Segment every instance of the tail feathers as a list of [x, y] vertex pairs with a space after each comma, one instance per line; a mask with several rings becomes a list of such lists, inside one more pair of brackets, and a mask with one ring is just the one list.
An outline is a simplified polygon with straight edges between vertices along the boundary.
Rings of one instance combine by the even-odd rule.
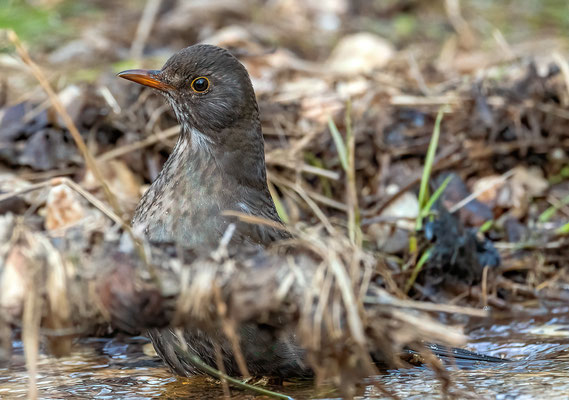
[[465, 349], [448, 347], [436, 344], [428, 344], [427, 346], [434, 354], [443, 359], [454, 360], [459, 364], [470, 361], [474, 362], [497, 363], [502, 363], [509, 362], [512, 360], [476, 353]]

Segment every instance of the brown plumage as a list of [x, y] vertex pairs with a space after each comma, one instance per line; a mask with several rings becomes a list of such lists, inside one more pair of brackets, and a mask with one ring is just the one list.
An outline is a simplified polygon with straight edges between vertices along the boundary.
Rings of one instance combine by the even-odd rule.
[[[215, 248], [230, 223], [237, 223], [232, 241], [233, 245], [250, 244], [263, 246], [289, 236], [284, 231], [266, 226], [247, 224], [221, 214], [225, 210], [234, 210], [280, 222], [267, 186], [264, 147], [258, 107], [251, 82], [244, 66], [226, 50], [211, 45], [195, 45], [184, 49], [171, 57], [160, 71], [132, 70], [121, 72], [119, 76], [159, 90], [168, 99], [182, 127], [182, 134], [158, 177], [140, 201], [133, 219], [133, 227], [152, 241], [172, 242], [191, 247], [200, 252], [208, 252]], [[263, 329], [257, 326], [245, 326], [240, 330], [241, 346], [250, 373], [257, 375], [293, 376], [307, 374], [309, 370], [302, 361], [302, 351], [295, 345], [293, 336], [276, 338], [269, 328]], [[221, 332], [206, 332], [189, 328], [184, 331], [184, 337], [189, 349], [215, 368], [214, 342], [221, 346], [226, 372], [235, 375], [240, 374], [229, 343]], [[179, 340], [171, 329], [150, 331], [150, 336], [158, 353], [177, 374], [187, 376], [199, 372], [191, 362], [177, 352], [174, 344]]]

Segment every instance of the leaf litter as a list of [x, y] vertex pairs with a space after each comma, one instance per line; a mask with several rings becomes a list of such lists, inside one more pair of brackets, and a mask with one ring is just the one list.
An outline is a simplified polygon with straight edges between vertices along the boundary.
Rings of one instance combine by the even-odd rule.
[[[34, 344], [45, 335], [55, 356], [68, 353], [72, 336], [93, 334], [107, 324], [134, 334], [147, 327], [193, 324], [207, 330], [246, 323], [269, 324], [275, 336], [293, 328], [320, 383], [330, 379], [349, 396], [355, 384], [377, 372], [374, 359], [395, 366], [405, 365], [398, 355], [406, 348], [421, 350], [425, 341], [458, 347], [465, 339], [461, 332], [451, 330], [436, 319], [451, 303], [457, 323], [501, 313], [535, 312], [535, 299], [545, 315], [568, 301], [566, 211], [569, 98], [566, 57], [549, 50], [563, 47], [550, 39], [513, 45], [499, 41], [500, 49], [477, 49], [479, 39], [453, 7], [446, 11], [453, 27], [438, 56], [427, 44], [421, 51], [373, 33], [353, 34], [338, 26], [363, 20], [365, 6], [351, 8], [339, 0], [315, 8], [300, 1], [278, 1], [262, 7], [256, 2], [217, 1], [202, 14], [203, 7], [191, 2], [158, 7], [139, 62], [155, 68], [176, 49], [201, 40], [231, 49], [249, 69], [262, 113], [268, 171], [273, 194], [296, 239], [269, 250], [227, 254], [222, 246], [208, 258], [196, 258], [190, 249], [145, 243], [128, 232], [128, 221], [141, 194], [160, 171], [179, 131], [173, 113], [155, 93], [116, 81], [109, 66], [127, 58], [130, 44], [124, 32], [137, 32], [141, 10], [124, 8], [109, 21], [96, 21], [83, 28], [80, 36], [51, 50], [36, 50], [32, 55], [69, 119], [30, 77], [29, 64], [12, 50], [0, 66], [10, 74], [0, 110], [0, 304], [2, 329], [21, 326], [31, 375], [34, 369]], [[448, 184], [416, 230], [421, 205], [417, 200], [421, 181], [433, 194], [448, 176]], [[438, 148], [432, 160], [426, 160], [437, 114], [443, 106], [449, 107], [442, 121]], [[97, 68], [94, 81], [71, 77], [87, 68]], [[447, 377], [436, 359], [425, 356], [444, 382]], [[72, 129], [81, 137], [86, 149], [77, 150]], [[273, 24], [259, 23], [277, 11], [281, 16]], [[398, 10], [371, 8], [378, 18]], [[420, 5], [410, 2], [413, 12], [424, 12]], [[426, 161], [432, 172], [422, 179]], [[2, 340], [6, 359], [10, 340]], [[258, 20], [249, 17], [250, 10], [258, 11]], [[105, 11], [116, 11], [111, 4], [103, 4]], [[89, 52], [73, 51], [83, 45]]]

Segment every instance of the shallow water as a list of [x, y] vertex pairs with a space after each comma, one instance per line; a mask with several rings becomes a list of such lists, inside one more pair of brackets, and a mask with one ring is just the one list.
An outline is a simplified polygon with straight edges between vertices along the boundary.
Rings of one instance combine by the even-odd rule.
[[[448, 369], [453, 383], [451, 392], [458, 394], [460, 398], [478, 398], [518, 400], [535, 399], [569, 399], [569, 319], [554, 318], [544, 322], [531, 319], [521, 322], [512, 322], [501, 325], [494, 325], [473, 330], [469, 335], [472, 340], [467, 347], [471, 350], [490, 355], [506, 357], [514, 361], [508, 363], [478, 365], [469, 369]], [[403, 399], [443, 398], [437, 391], [441, 384], [435, 378], [433, 372], [422, 368], [390, 371], [388, 375], [375, 379]], [[367, 387], [366, 397], [375, 398], [377, 390], [371, 387]]]
[[[41, 354], [39, 364], [38, 387], [40, 398], [53, 399], [91, 398], [96, 399], [147, 399], [154, 398], [177, 399], [203, 399], [218, 398], [224, 395], [221, 386], [211, 379], [205, 378], [179, 379], [171, 375], [158, 358], [146, 355], [143, 350], [149, 343], [144, 337], [131, 338], [89, 339], [78, 342], [71, 356], [57, 359]], [[509, 363], [475, 365], [468, 369], [448, 368], [449, 374], [453, 382], [450, 391], [460, 398], [480, 398], [517, 400], [534, 399], [569, 399], [569, 320], [556, 318], [545, 322], [532, 320], [477, 328], [470, 332], [469, 349], [494, 356], [506, 356], [514, 361]], [[372, 383], [381, 383], [386, 389], [403, 399], [432, 399], [441, 398], [441, 384], [432, 371], [422, 367], [387, 372], [383, 375], [369, 379], [360, 389], [360, 397], [368, 399], [384, 399]], [[9, 368], [0, 368], [0, 399], [18, 399], [27, 397], [27, 374], [25, 369], [21, 342], [14, 342], [14, 352]], [[270, 388], [297, 398], [325, 398], [338, 397], [337, 393], [329, 389], [315, 389], [310, 382], [295, 382]], [[233, 398], [256, 398], [251, 395], [232, 389]]]

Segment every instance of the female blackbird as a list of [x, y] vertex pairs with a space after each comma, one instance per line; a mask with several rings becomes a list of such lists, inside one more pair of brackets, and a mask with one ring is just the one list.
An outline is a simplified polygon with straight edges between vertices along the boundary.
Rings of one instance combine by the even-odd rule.
[[[215, 248], [230, 223], [237, 223], [231, 243], [242, 244], [266, 245], [276, 240], [288, 237], [287, 233], [276, 228], [239, 222], [221, 214], [225, 210], [234, 210], [280, 222], [267, 186], [263, 139], [256, 98], [248, 73], [242, 64], [225, 49], [209, 45], [195, 45], [186, 48], [173, 55], [160, 70], [131, 70], [120, 72], [118, 76], [158, 90], [166, 97], [174, 110], [183, 130], [172, 152], [159, 175], [138, 204], [132, 223], [135, 230], [141, 232], [151, 241], [176, 243], [193, 248], [199, 252], [208, 252]], [[254, 326], [244, 326], [240, 333], [240, 345], [250, 373], [256, 375], [292, 376], [308, 374], [309, 370], [302, 361], [302, 351], [295, 344], [292, 336], [276, 338], [270, 331]], [[188, 349], [210, 365], [216, 367], [214, 345], [220, 345], [226, 370], [231, 375], [240, 374], [230, 344], [221, 332], [206, 332], [190, 328], [183, 332]], [[172, 329], [150, 331], [151, 339], [158, 354], [179, 375], [187, 376], [200, 372], [189, 359], [178, 351], [179, 339]]]
[[[199, 252], [208, 252], [215, 248], [230, 223], [236, 223], [236, 230], [232, 237], [232, 244], [267, 245], [276, 240], [289, 237], [286, 232], [272, 227], [242, 223], [221, 214], [225, 210], [234, 210], [280, 222], [267, 186], [264, 147], [258, 107], [251, 82], [244, 66], [226, 50], [210, 45], [193, 45], [172, 56], [160, 70], [132, 70], [121, 72], [118, 76], [158, 90], [168, 99], [182, 127], [182, 132], [170, 156], [159, 175], [139, 203], [133, 221], [134, 229], [143, 232], [150, 241], [175, 243], [191, 247]], [[296, 344], [292, 334], [276, 337], [270, 329], [254, 325], [245, 325], [240, 332], [240, 346], [250, 374], [286, 377], [308, 375], [312, 373], [303, 361], [303, 352]], [[188, 376], [201, 372], [183, 352], [178, 351], [180, 340], [185, 340], [188, 351], [198, 356], [210, 365], [216, 367], [215, 344], [221, 349], [225, 370], [232, 376], [240, 373], [229, 342], [221, 331], [205, 332], [195, 328], [183, 330], [183, 338], [179, 338], [171, 329], [153, 330], [149, 333], [157, 353], [179, 375]], [[458, 349], [447, 349], [433, 344], [432, 350], [437, 354], [470, 361], [502, 362], [503, 360]]]

